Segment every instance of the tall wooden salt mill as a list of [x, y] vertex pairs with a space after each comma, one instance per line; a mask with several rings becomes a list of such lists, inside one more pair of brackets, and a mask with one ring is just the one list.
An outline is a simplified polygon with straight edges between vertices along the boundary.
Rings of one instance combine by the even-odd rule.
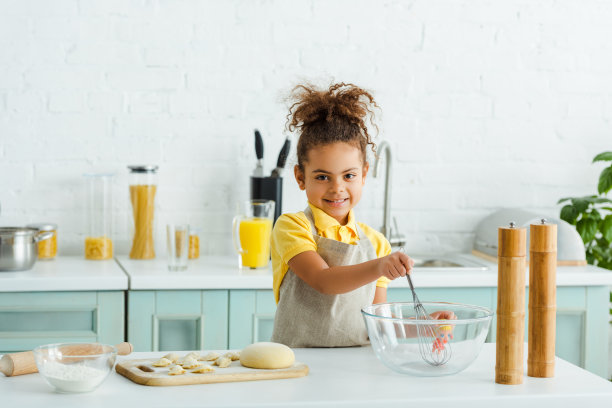
[[557, 253], [557, 224], [547, 224], [545, 219], [542, 219], [540, 224], [530, 224], [529, 294], [528, 353], [528, 376], [535, 377], [554, 377], [554, 371], [556, 314], [556, 275]]
[[526, 228], [516, 228], [515, 223], [511, 222], [509, 227], [499, 227], [498, 232], [498, 278], [497, 301], [497, 328], [496, 351], [495, 382], [501, 384], [521, 384], [523, 380], [524, 362], [523, 349], [524, 345], [525, 297], [526, 249]]

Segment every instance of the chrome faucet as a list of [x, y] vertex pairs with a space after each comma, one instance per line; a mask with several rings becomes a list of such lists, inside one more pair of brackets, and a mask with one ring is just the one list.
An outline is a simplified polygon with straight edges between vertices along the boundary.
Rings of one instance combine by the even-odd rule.
[[385, 155], [385, 176], [384, 199], [383, 222], [380, 232], [388, 239], [392, 247], [397, 247], [404, 246], [406, 242], [404, 235], [400, 234], [395, 217], [393, 217], [395, 225], [395, 234], [391, 227], [391, 217], [390, 213], [391, 201], [391, 190], [392, 168], [392, 154], [390, 144], [386, 141], [382, 141], [379, 145], [377, 151], [376, 159], [374, 164], [373, 177], [378, 178], [381, 156]]

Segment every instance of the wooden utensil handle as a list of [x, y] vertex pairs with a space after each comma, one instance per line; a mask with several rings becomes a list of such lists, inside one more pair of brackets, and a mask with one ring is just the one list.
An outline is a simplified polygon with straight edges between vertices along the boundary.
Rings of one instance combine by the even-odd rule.
[[[0, 360], [0, 371], [7, 377], [34, 373], [38, 372], [33, 352], [31, 351], [6, 354]], [[96, 344], [86, 344], [71, 348], [69, 355], [95, 354], [101, 352]], [[123, 342], [116, 345], [115, 346], [119, 355], [129, 355], [133, 350], [133, 346], [127, 342]]]

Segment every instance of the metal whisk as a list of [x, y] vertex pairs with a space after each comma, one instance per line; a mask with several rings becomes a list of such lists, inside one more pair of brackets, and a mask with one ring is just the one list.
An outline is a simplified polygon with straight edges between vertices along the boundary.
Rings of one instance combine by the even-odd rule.
[[414, 308], [417, 320], [428, 321], [422, 324], [416, 324], [419, 347], [420, 354], [424, 361], [433, 366], [438, 366], [446, 364], [450, 360], [452, 353], [451, 345], [443, 340], [443, 335], [440, 333], [450, 326], [433, 323], [436, 321], [431, 318], [417, 296], [409, 273], [406, 275], [413, 297]]

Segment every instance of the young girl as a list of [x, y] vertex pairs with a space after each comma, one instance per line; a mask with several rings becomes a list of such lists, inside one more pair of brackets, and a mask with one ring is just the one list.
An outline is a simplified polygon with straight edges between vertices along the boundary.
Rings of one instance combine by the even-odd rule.
[[288, 117], [288, 127], [290, 131], [297, 129], [300, 135], [297, 147], [298, 163], [293, 170], [300, 189], [306, 192], [308, 205], [304, 212], [279, 216], [272, 233], [271, 248], [274, 290], [277, 306], [272, 341], [283, 343], [291, 347], [334, 347], [368, 344], [367, 332], [361, 314], [361, 308], [369, 304], [386, 302], [386, 288], [389, 281], [406, 275], [412, 269], [413, 261], [402, 252], [391, 253], [390, 245], [383, 235], [365, 224], [356, 221], [352, 210], [360, 200], [369, 167], [365, 157], [368, 144], [376, 150], [366, 126], [367, 118], [373, 124], [373, 107], [378, 107], [371, 94], [351, 84], [338, 83], [322, 91], [306, 84], [296, 87], [292, 95], [293, 102]]

